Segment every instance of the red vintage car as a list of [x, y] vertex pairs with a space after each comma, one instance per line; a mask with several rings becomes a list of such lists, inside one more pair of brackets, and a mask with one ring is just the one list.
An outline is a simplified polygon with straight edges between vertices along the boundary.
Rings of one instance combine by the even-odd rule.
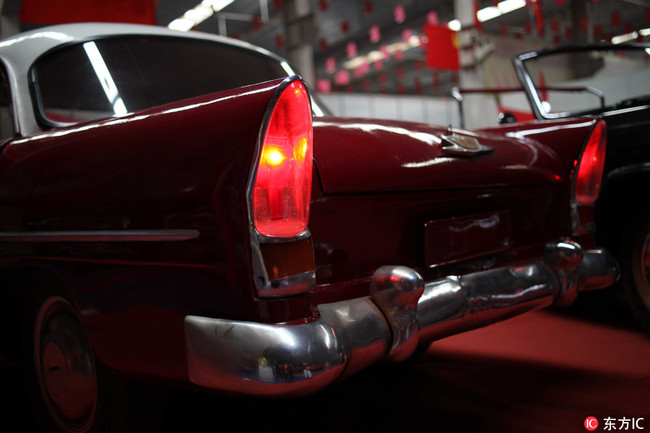
[[328, 117], [285, 61], [250, 45], [210, 35], [178, 33], [155, 27], [88, 24], [43, 28], [0, 42], [1, 90], [0, 218], [3, 355], [23, 364], [37, 416], [43, 425], [69, 432], [118, 431], [123, 427], [120, 404], [125, 376], [248, 395], [293, 396], [312, 392], [377, 362], [406, 360], [431, 341], [542, 307], [571, 304], [580, 291], [606, 287], [618, 278], [618, 265], [607, 252], [594, 246], [592, 206], [598, 195], [605, 151], [605, 124], [594, 118], [563, 119], [504, 126], [479, 133], [418, 123]]

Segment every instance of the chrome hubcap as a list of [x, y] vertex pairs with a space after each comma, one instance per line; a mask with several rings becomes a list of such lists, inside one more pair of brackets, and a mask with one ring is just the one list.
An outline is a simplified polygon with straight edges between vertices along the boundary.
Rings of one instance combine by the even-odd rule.
[[34, 352], [37, 377], [42, 396], [48, 411], [55, 422], [62, 431], [82, 433], [88, 431], [94, 418], [97, 399], [97, 380], [93, 353], [82, 326], [72, 307], [65, 299], [58, 297], [50, 297], [41, 307], [37, 315], [35, 327]]

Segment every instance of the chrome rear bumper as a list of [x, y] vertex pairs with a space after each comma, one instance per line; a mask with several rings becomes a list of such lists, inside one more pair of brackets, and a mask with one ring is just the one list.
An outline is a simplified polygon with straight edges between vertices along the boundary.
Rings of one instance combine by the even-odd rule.
[[619, 274], [618, 264], [607, 251], [600, 249], [584, 251], [576, 242], [560, 241], [547, 244], [544, 260], [516, 266], [493, 269], [462, 276], [451, 276], [425, 284], [419, 274], [410, 268], [386, 265], [376, 271], [371, 281], [371, 296], [318, 306], [321, 318], [313, 323], [295, 325], [255, 323], [191, 316], [185, 318], [188, 369], [189, 381], [204, 387], [241, 394], [267, 396], [298, 395], [313, 392], [342, 377], [347, 376], [381, 360], [402, 361], [412, 355], [418, 345], [554, 304], [569, 305], [580, 291], [603, 288], [615, 282]]

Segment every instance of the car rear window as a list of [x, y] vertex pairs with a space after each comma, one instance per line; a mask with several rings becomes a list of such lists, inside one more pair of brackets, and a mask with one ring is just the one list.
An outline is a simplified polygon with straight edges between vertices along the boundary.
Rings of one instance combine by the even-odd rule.
[[37, 60], [30, 74], [40, 117], [50, 124], [72, 123], [120, 115], [196, 96], [234, 88], [287, 76], [287, 72], [279, 61], [257, 52], [216, 42], [182, 38], [129, 36], [103, 39], [67, 46], [48, 53]]

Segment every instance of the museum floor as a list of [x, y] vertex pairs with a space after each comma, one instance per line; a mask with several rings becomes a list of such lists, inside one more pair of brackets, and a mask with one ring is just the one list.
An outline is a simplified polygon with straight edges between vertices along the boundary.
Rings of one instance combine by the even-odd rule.
[[[481, 329], [438, 341], [417, 361], [396, 365], [381, 365], [362, 372], [313, 396], [294, 399], [273, 400], [227, 397], [206, 393], [139, 386], [133, 395], [152, 400], [151, 414], [136, 431], [148, 431], [156, 425], [166, 432], [356, 432], [583, 432], [585, 419], [593, 415], [601, 425], [596, 431], [604, 431], [606, 418], [618, 428], [627, 418], [650, 430], [650, 338], [640, 332], [624, 307], [610, 295], [584, 296], [577, 304], [567, 309], [539, 311]], [[18, 396], [3, 404], [0, 414], [0, 432], [32, 432], [30, 417], [15, 369], [2, 370], [3, 395]]]

